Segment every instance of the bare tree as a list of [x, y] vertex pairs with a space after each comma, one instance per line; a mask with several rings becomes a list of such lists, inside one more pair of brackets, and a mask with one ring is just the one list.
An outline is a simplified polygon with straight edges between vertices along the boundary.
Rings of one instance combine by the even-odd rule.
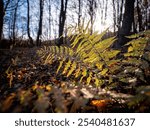
[[93, 32], [93, 28], [95, 17], [96, 12], [95, 14], [95, 12], [97, 8], [97, 4], [96, 0], [88, 0], [88, 6], [89, 8], [88, 13], [90, 17], [91, 27], [91, 35]]
[[16, 27], [17, 13], [18, 7], [20, 0], [18, 0], [15, 2], [15, 6], [16, 5], [14, 9], [13, 22], [12, 35], [14, 43], [16, 38], [16, 34], [15, 31]]
[[42, 34], [42, 27], [43, 15], [44, 1], [45, 0], [41, 0], [39, 1], [40, 7], [40, 15], [39, 22], [37, 35], [36, 42], [37, 46], [40, 46], [41, 44], [40, 37]]
[[78, 27], [80, 27], [81, 19], [82, 14], [81, 9], [81, 0], [78, 0]]
[[134, 19], [134, 4], [135, 0], [126, 0], [125, 3], [125, 10], [123, 18], [122, 25], [118, 33], [119, 33], [118, 38], [117, 46], [115, 47], [119, 48], [127, 42], [127, 38], [124, 37], [128, 35], [129, 35], [131, 30]]
[[[118, 25], [118, 32], [119, 32], [121, 25], [122, 20], [123, 8], [124, 0], [121, 0], [120, 9], [118, 13], [119, 13], [118, 16], [118, 23], [117, 21]], [[118, 8], [119, 8], [119, 7], [118, 6]]]
[[114, 29], [114, 34], [116, 31], [116, 13], [115, 0], [112, 0], [113, 8], [113, 19], [114, 25], [113, 23], [114, 27], [113, 26]]
[[30, 4], [29, 0], [27, 0], [27, 32], [30, 44], [33, 45], [33, 40], [30, 34]]
[[3, 26], [4, 12], [4, 4], [3, 0], [0, 0], [0, 41], [2, 38]]
[[63, 39], [64, 27], [66, 18], [66, 14], [67, 10], [68, 0], [63, 1], [65, 0], [61, 0], [61, 6], [59, 18], [59, 42], [57, 44], [59, 47], [62, 43], [63, 45]]
[[[49, 16], [48, 21], [49, 19], [49, 40], [51, 36], [51, 16], [52, 18], [51, 11], [51, 0], [49, 0]], [[51, 44], [51, 39], [50, 42]]]

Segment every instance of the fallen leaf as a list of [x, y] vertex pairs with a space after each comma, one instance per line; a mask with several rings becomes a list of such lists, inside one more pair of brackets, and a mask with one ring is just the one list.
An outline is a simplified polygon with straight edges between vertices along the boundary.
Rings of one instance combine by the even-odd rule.
[[45, 88], [48, 92], [50, 92], [52, 88], [51, 87], [50, 85], [46, 85]]
[[10, 107], [11, 107], [13, 102], [16, 95], [15, 93], [11, 93], [10, 96], [7, 97], [5, 101], [4, 99], [4, 102], [2, 104], [2, 111], [4, 112], [8, 111]]
[[91, 105], [98, 107], [104, 107], [109, 103], [112, 101], [107, 99], [106, 100], [102, 99], [103, 100], [93, 100], [91, 101]]

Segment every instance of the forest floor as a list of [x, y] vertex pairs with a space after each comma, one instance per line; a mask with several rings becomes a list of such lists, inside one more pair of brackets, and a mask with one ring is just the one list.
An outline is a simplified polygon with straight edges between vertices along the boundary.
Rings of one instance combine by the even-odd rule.
[[34, 47], [32, 48], [15, 48], [11, 50], [7, 49], [3, 50], [0, 50], [0, 112], [137, 112], [131, 108], [129, 108], [127, 104], [134, 95], [129, 94], [120, 92], [112, 91], [100, 88], [93, 87], [92, 85], [87, 85], [78, 82], [71, 78], [66, 78], [62, 76], [56, 75], [56, 69], [58, 65], [57, 61], [50, 65], [43, 64], [37, 54], [38, 47]]

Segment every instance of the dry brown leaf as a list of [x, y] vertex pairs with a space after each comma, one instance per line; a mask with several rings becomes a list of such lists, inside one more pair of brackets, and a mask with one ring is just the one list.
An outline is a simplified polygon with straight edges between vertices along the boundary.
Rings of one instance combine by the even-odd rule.
[[107, 105], [109, 105], [107, 104], [112, 102], [112, 101], [108, 99], [104, 100], [106, 99], [101, 99], [103, 100], [93, 100], [91, 101], [91, 105], [98, 107], [105, 107]]
[[33, 109], [34, 112], [46, 112], [46, 110], [49, 106], [49, 102], [48, 98], [44, 96], [40, 96], [35, 102], [34, 105], [35, 105]]
[[8, 111], [11, 106], [12, 106], [14, 99], [16, 95], [15, 93], [11, 93], [10, 96], [7, 97], [5, 101], [4, 99], [4, 102], [2, 104], [2, 111], [4, 112]]
[[49, 85], [46, 85], [45, 88], [49, 93], [52, 89], [53, 88]]

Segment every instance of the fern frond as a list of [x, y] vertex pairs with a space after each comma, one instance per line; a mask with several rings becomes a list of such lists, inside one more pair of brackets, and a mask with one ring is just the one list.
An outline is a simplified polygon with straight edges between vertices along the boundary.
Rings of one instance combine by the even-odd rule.
[[81, 72], [81, 66], [79, 65], [75, 71], [74, 75], [76, 79], [77, 78], [80, 76]]
[[61, 60], [59, 62], [58, 70], [57, 68], [56, 74], [58, 74], [59, 71], [63, 64], [65, 60], [65, 59]]
[[71, 64], [71, 60], [68, 60], [68, 61], [65, 66], [63, 71], [62, 74], [66, 74], [68, 69], [70, 68]]
[[82, 74], [81, 72], [82, 76], [80, 79], [80, 82], [82, 82], [83, 78], [86, 77], [87, 73], [87, 70], [84, 66], [82, 69]]
[[54, 54], [48, 54], [48, 55], [45, 60], [44, 63], [45, 64], [49, 64], [47, 63], [51, 64], [52, 63], [54, 58]]
[[104, 69], [99, 73], [103, 76], [105, 76], [108, 71], [108, 68], [104, 68], [106, 69]]
[[86, 82], [87, 84], [88, 85], [89, 85], [92, 79], [93, 74], [92, 76], [92, 74], [94, 73], [90, 72], [89, 71], [89, 75]]
[[73, 62], [70, 69], [67, 74], [67, 78], [68, 77], [73, 73], [73, 70], [74, 72], [77, 66], [77, 64], [74, 60]]
[[102, 41], [98, 44], [97, 43], [94, 47], [98, 50], [102, 52], [111, 46], [114, 42], [116, 40], [115, 37], [111, 37], [111, 38], [106, 39]]

